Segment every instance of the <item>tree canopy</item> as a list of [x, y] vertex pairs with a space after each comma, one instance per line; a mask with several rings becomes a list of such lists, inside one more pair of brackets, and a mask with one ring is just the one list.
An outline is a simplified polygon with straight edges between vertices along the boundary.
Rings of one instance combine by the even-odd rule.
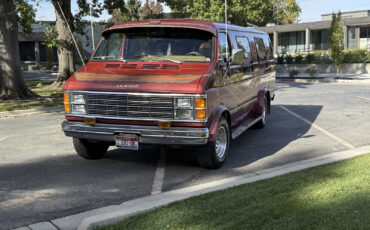
[[[264, 26], [268, 23], [284, 24], [297, 22], [298, 17], [301, 13], [301, 9], [296, 0], [227, 0], [228, 6], [228, 20], [233, 24], [243, 26], [247, 26], [251, 23], [260, 26]], [[191, 13], [191, 18], [212, 21], [218, 21], [222, 22], [225, 21], [224, 16], [224, 0], [191, 0], [187, 1], [177, 0], [159, 0], [159, 1], [167, 4], [173, 12]]]

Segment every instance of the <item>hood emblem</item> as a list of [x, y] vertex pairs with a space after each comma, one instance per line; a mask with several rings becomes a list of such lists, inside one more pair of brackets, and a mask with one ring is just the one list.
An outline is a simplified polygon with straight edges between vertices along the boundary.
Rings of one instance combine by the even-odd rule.
[[130, 88], [134, 89], [139, 88], [139, 85], [135, 84], [117, 84], [117, 88]]

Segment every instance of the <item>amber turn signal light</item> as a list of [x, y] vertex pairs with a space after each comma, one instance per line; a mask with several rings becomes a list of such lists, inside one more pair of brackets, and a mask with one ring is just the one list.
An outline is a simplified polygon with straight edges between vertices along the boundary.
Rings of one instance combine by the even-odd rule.
[[196, 98], [196, 108], [198, 108], [205, 109], [206, 107], [206, 102], [205, 98]]
[[167, 121], [159, 121], [158, 123], [158, 127], [162, 129], [169, 129], [171, 127], [171, 123]]
[[206, 113], [205, 109], [200, 109], [202, 110], [196, 110], [196, 118], [199, 119], [204, 119], [206, 117]]
[[95, 125], [96, 121], [95, 118], [93, 118], [85, 117], [84, 119], [84, 123], [90, 125]]
[[69, 95], [66, 93], [64, 93], [64, 103], [65, 113], [69, 113], [70, 112], [69, 103]]

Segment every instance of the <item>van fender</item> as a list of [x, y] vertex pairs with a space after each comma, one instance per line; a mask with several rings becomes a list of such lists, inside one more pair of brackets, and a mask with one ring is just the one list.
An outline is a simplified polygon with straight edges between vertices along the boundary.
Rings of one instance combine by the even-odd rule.
[[[229, 118], [226, 117], [230, 126], [231, 123], [230, 120], [227, 119], [230, 119], [230, 115], [228, 109], [223, 105], [219, 105], [212, 113], [208, 122], [211, 125], [207, 126], [209, 127], [209, 140], [210, 142], [214, 142], [216, 139], [216, 133], [220, 117], [221, 117], [224, 112], [225, 112], [228, 114]], [[231, 131], [231, 127], [229, 127], [230, 129]]]
[[[259, 114], [262, 114], [263, 109], [264, 105], [264, 98], [266, 94], [269, 94], [269, 90], [268, 88], [265, 88], [261, 89], [258, 93], [257, 98], [258, 102], [257, 105], [258, 103], [258, 108], [256, 108], [256, 112]], [[267, 102], [268, 104], [267, 113], [271, 112], [268, 110], [270, 110], [269, 101]]]

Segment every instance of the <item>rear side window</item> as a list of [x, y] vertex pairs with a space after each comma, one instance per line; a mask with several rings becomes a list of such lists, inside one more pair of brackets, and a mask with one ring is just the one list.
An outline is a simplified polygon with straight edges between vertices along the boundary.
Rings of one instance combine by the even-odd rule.
[[243, 65], [245, 65], [251, 63], [252, 61], [251, 51], [249, 43], [249, 39], [247, 37], [237, 36], [236, 39], [238, 47], [238, 48], [243, 50], [244, 52], [244, 58]]
[[254, 37], [254, 38], [256, 45], [259, 61], [265, 61], [267, 59], [266, 50], [263, 39], [258, 37]]
[[267, 59], [273, 59], [273, 52], [269, 36], [267, 36], [267, 35], [263, 37], [264, 42], [266, 50]]

